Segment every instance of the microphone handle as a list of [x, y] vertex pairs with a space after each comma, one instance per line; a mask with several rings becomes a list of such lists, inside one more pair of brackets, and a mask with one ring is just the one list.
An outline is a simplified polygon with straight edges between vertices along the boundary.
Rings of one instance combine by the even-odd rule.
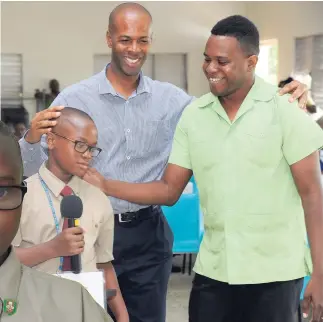
[[74, 274], [79, 274], [81, 271], [81, 256], [79, 255], [75, 255], [71, 256], [71, 269]]
[[75, 219], [72, 218], [68, 218], [68, 228], [72, 228], [75, 227]]
[[[70, 256], [71, 262], [71, 271], [75, 274], [79, 274], [81, 271], [81, 256], [79, 255], [72, 255], [74, 256]], [[77, 221], [73, 218], [68, 218], [68, 227], [71, 228], [79, 226], [74, 222]]]

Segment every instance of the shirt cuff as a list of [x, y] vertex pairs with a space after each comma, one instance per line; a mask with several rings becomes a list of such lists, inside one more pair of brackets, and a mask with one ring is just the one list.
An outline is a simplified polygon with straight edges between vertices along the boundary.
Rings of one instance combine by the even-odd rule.
[[27, 130], [23, 136], [19, 141], [20, 147], [25, 150], [33, 151], [37, 148], [40, 147], [40, 141], [36, 143], [30, 143], [26, 141], [25, 137], [27, 134], [29, 130]]
[[100, 264], [112, 262], [114, 259], [113, 255], [112, 253], [108, 253], [106, 252], [105, 254], [97, 255], [96, 260], [97, 264]]

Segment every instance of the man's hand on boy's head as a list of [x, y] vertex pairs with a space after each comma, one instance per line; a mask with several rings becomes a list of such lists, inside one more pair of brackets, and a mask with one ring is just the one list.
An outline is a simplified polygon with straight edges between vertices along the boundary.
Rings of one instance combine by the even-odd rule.
[[86, 172], [83, 177], [83, 181], [84, 180], [100, 189], [102, 191], [104, 191], [104, 185], [105, 179], [97, 170], [93, 168], [89, 168]]
[[63, 106], [54, 106], [40, 112], [36, 113], [35, 117], [32, 119], [30, 128], [27, 132], [25, 139], [27, 142], [32, 144], [36, 143], [40, 141], [43, 134], [48, 134], [57, 123], [56, 119], [61, 115], [60, 111], [65, 107]]

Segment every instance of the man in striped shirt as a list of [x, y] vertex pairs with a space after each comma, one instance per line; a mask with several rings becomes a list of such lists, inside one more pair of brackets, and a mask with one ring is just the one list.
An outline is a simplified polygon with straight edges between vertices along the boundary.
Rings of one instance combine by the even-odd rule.
[[[183, 110], [194, 99], [181, 89], [171, 84], [153, 80], [141, 74], [141, 68], [145, 61], [152, 39], [152, 19], [150, 13], [141, 5], [134, 3], [128, 3], [117, 6], [110, 15], [107, 42], [112, 51], [112, 61], [100, 73], [67, 88], [61, 92], [52, 104], [52, 108], [38, 113], [31, 122], [31, 128], [20, 142], [24, 161], [25, 175], [29, 176], [37, 172], [43, 161], [47, 159], [47, 152], [41, 136], [49, 132], [56, 123], [55, 118], [59, 117], [60, 106], [71, 106], [82, 110], [89, 114], [96, 124], [99, 134], [98, 144], [103, 150], [91, 165], [106, 178], [136, 183], [153, 181], [160, 179], [167, 164], [175, 128]], [[139, 205], [111, 197], [115, 218], [114, 265], [122, 293], [127, 306], [131, 322], [164, 322], [166, 313], [166, 298], [167, 286], [172, 264], [173, 235], [159, 206], [150, 205]], [[288, 85], [284, 92], [292, 92], [295, 99], [300, 99], [300, 105], [306, 105], [306, 88], [297, 81]]]

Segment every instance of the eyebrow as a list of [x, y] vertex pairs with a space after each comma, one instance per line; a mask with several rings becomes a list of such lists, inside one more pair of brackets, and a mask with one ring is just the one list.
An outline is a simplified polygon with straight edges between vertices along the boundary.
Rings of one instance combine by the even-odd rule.
[[[133, 39], [131, 36], [127, 35], [121, 35], [118, 37], [119, 39], [122, 38]], [[150, 36], [142, 36], [137, 39], [150, 39]]]
[[97, 145], [98, 142], [96, 141], [95, 143], [91, 144], [87, 141], [89, 140], [87, 140], [83, 137], [78, 137], [74, 140], [77, 141], [79, 141], [83, 143], [85, 143], [89, 145], [93, 146]]
[[77, 137], [75, 140], [84, 142], [85, 143], [89, 142], [83, 137]]

